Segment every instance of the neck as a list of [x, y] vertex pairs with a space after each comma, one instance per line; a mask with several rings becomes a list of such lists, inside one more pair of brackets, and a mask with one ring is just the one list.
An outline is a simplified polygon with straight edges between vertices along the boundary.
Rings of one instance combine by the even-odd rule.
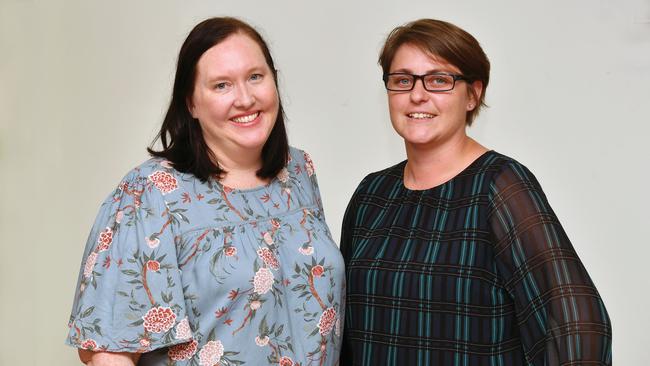
[[404, 183], [407, 188], [419, 190], [431, 188], [444, 183], [454, 177], [468, 166], [477, 158], [484, 153], [487, 149], [474, 140], [464, 134], [461, 138], [457, 139], [441, 146], [415, 146], [410, 144], [406, 144], [406, 151], [408, 160], [404, 170]]
[[227, 172], [220, 180], [222, 184], [232, 188], [246, 189], [255, 187], [266, 183], [266, 180], [257, 177], [256, 173], [262, 166], [261, 149], [232, 149], [236, 151], [230, 151], [223, 149], [217, 149], [210, 147], [216, 159], [220, 168]]

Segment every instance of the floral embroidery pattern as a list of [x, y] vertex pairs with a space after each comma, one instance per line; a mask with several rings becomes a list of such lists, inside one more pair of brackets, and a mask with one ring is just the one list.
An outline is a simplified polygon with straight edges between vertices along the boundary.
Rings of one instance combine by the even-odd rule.
[[179, 322], [176, 327], [176, 333], [175, 338], [183, 340], [184, 339], [188, 339], [192, 337], [192, 334], [188, 319], [186, 318], [185, 318]]
[[257, 250], [257, 253], [263, 261], [265, 265], [266, 265], [272, 269], [277, 270], [279, 267], [279, 263], [277, 259], [273, 253], [267, 248], [262, 248]]
[[303, 155], [304, 156], [305, 164], [305, 168], [309, 177], [311, 177], [314, 173], [314, 165], [312, 160], [309, 154], [305, 152]]
[[149, 174], [149, 179], [153, 182], [157, 189], [164, 195], [174, 191], [178, 188], [177, 181], [175, 177], [169, 173], [162, 171], [157, 171], [150, 175]]
[[212, 366], [219, 363], [224, 353], [224, 348], [221, 341], [209, 341], [206, 345], [205, 344], [199, 353], [199, 364], [202, 366]]
[[97, 259], [98, 254], [95, 252], [91, 252], [93, 253], [90, 253], [86, 260], [86, 263], [85, 263], [83, 275], [87, 278], [91, 276]]
[[82, 349], [91, 350], [95, 350], [97, 347], [97, 345], [95, 341], [91, 339], [88, 339], [83, 342], [82, 341], [81, 347]]
[[168, 351], [168, 356], [170, 359], [175, 361], [188, 360], [195, 354], [198, 348], [198, 343], [195, 339], [190, 342], [184, 343], [170, 347]]
[[155, 333], [159, 333], [164, 332], [172, 328], [175, 322], [176, 316], [170, 308], [166, 307], [157, 307], [149, 310], [143, 318], [144, 322], [144, 327], [147, 331]]
[[[79, 348], [120, 352], [147, 352], [167, 346], [167, 364], [171, 366], [234, 366], [239, 365], [336, 366], [340, 346], [341, 300], [343, 292], [343, 264], [338, 249], [331, 239], [322, 215], [313, 164], [308, 155], [292, 148], [289, 162], [268, 185], [248, 190], [240, 190], [222, 185], [215, 181], [201, 182], [190, 175], [175, 171], [170, 162], [154, 159], [138, 167], [122, 180], [103, 205], [87, 245], [87, 255], [83, 260], [78, 292], [69, 325], [70, 329], [68, 343]], [[110, 309], [106, 307], [105, 288], [115, 288]]]
[[293, 361], [290, 357], [286, 356], [284, 356], [280, 359], [279, 364], [281, 366], [292, 366], [294, 365]]
[[111, 229], [112, 228], [107, 227], [106, 229], [99, 234], [97, 251], [101, 252], [109, 249], [113, 239], [113, 233]]
[[331, 331], [336, 320], [336, 310], [330, 307], [325, 310], [322, 314], [318, 323], [319, 333], [324, 336], [328, 335]]
[[274, 278], [273, 274], [270, 269], [264, 267], [259, 269], [255, 275], [253, 280], [254, 288], [254, 292], [258, 294], [266, 294], [271, 288], [274, 282]]

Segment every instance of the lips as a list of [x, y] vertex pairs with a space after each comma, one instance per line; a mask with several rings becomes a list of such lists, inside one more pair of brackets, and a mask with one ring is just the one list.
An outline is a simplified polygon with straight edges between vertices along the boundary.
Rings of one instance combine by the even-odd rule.
[[257, 112], [241, 115], [231, 118], [231, 122], [232, 121], [236, 123], [243, 124], [249, 123], [253, 121], [261, 114], [258, 110]]

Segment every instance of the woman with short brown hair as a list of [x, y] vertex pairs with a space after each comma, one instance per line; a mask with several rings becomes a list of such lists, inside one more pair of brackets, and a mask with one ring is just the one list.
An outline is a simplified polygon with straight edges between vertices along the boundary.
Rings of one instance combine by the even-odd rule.
[[421, 19], [397, 28], [390, 33], [379, 58], [383, 71], [392, 125], [404, 141], [408, 160], [365, 177], [353, 195], [346, 212], [342, 229], [341, 248], [346, 262], [347, 288], [344, 340], [341, 365], [500, 365], [611, 365], [611, 323], [601, 299], [533, 174], [516, 160], [488, 149], [466, 135], [466, 131], [483, 105], [489, 78], [490, 63], [476, 39], [453, 24], [433, 19]]

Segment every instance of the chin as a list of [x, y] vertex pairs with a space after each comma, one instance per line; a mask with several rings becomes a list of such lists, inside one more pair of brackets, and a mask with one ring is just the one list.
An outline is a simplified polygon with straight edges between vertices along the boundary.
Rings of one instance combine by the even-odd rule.
[[405, 142], [405, 143], [410, 144], [415, 146], [422, 145], [427, 145], [432, 143], [435, 139], [435, 137], [430, 135], [422, 135], [404, 134], [402, 136]]

